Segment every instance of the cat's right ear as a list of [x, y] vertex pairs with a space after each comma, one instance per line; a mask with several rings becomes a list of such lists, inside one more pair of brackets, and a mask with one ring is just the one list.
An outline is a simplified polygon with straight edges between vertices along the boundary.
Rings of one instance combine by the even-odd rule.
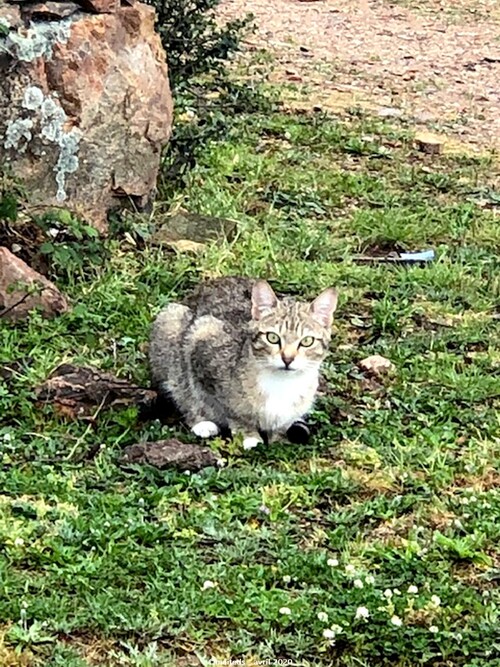
[[276, 307], [278, 303], [278, 300], [271, 286], [264, 280], [257, 280], [254, 284], [252, 290], [252, 318], [255, 320], [259, 320], [264, 315]]
[[338, 294], [336, 290], [332, 288], [327, 288], [313, 301], [310, 307], [314, 318], [324, 327], [329, 328], [332, 326], [333, 316], [337, 306]]

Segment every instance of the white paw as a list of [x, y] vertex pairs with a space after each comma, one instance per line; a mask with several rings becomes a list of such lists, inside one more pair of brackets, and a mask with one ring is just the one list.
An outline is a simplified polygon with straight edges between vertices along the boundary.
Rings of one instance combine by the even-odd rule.
[[214, 422], [210, 421], [201, 421], [194, 425], [191, 430], [197, 436], [201, 438], [208, 438], [213, 437], [219, 434], [219, 428]]
[[246, 437], [243, 441], [243, 448], [244, 450], [248, 450], [252, 449], [256, 447], [263, 442], [260, 438], [256, 437]]

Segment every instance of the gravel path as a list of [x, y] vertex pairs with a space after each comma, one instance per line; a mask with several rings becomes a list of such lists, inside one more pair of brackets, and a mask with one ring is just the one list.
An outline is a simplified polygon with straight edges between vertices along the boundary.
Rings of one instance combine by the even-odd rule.
[[248, 40], [251, 48], [265, 48], [275, 55], [274, 80], [293, 82], [307, 91], [308, 105], [334, 109], [359, 106], [381, 115], [400, 115], [413, 119], [417, 127], [432, 129], [481, 151], [500, 148], [500, 0], [400, 0], [396, 3], [385, 0], [222, 0], [219, 12], [222, 18], [232, 18], [253, 12], [259, 31]]

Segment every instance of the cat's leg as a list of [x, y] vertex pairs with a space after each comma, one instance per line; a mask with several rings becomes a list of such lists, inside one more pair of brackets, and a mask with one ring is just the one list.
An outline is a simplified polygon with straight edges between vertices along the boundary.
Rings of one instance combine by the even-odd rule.
[[158, 315], [153, 324], [151, 332], [149, 350], [150, 369], [154, 388], [158, 391], [154, 407], [155, 415], [164, 423], [174, 423], [181, 420], [185, 413], [186, 407], [190, 405], [190, 396], [189, 389], [185, 381], [186, 373], [186, 366], [182, 352], [182, 343], [183, 333], [193, 316], [193, 312], [184, 305], [174, 302], [167, 305]]
[[191, 426], [191, 430], [197, 437], [204, 438], [208, 438], [217, 436], [221, 432], [218, 426], [215, 422], [208, 420], [200, 420], [195, 423]]
[[193, 399], [193, 412], [188, 417], [187, 422], [190, 426], [193, 433], [199, 437], [208, 438], [227, 432], [228, 424], [226, 416], [228, 411], [225, 402], [227, 391], [227, 376], [224, 360], [229, 348], [233, 343], [232, 337], [224, 330], [224, 323], [211, 315], [206, 315], [197, 319], [190, 331], [187, 343], [189, 350], [189, 377], [191, 392]]
[[286, 432], [286, 437], [290, 443], [295, 444], [301, 444], [303, 445], [308, 444], [310, 437], [310, 430], [308, 425], [302, 418], [293, 422], [289, 427]]
[[299, 417], [277, 429], [270, 434], [269, 441], [271, 443], [279, 441], [286, 440], [293, 444], [308, 444], [310, 436], [310, 430], [306, 422], [304, 417]]
[[252, 449], [263, 443], [264, 441], [260, 434], [256, 433], [251, 434], [243, 434], [243, 449], [248, 450]]
[[229, 428], [233, 437], [238, 434], [243, 437], [243, 449], [248, 450], [252, 449], [261, 444], [267, 444], [267, 435], [258, 431], [248, 424], [244, 424], [233, 421], [229, 421]]

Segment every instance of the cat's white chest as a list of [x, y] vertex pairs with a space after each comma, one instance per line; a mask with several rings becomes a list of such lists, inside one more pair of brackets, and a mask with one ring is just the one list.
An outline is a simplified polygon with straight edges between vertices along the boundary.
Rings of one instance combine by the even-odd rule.
[[259, 414], [259, 427], [264, 431], [283, 432], [295, 421], [301, 418], [311, 409], [318, 383], [318, 375], [317, 371], [309, 372], [290, 372], [278, 370], [261, 372], [258, 382], [261, 398]]

